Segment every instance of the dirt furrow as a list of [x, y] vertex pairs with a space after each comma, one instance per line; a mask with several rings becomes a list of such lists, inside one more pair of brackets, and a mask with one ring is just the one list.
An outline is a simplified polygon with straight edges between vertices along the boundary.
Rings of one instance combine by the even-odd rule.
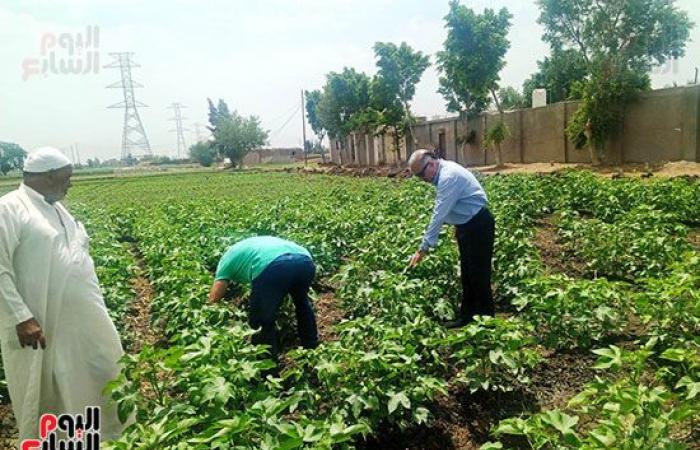
[[137, 267], [136, 277], [131, 280], [131, 286], [136, 295], [135, 299], [130, 303], [130, 312], [124, 320], [126, 328], [126, 335], [132, 340], [128, 349], [129, 353], [138, 353], [144, 345], [154, 345], [159, 339], [162, 334], [157, 327], [151, 323], [151, 303], [155, 295], [155, 291], [150, 281], [147, 277], [147, 267], [144, 258], [135, 243], [132, 243], [130, 252], [133, 256]]

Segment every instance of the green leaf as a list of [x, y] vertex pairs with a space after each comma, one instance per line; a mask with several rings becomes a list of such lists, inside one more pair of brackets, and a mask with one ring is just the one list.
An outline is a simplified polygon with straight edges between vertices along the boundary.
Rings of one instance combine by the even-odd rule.
[[578, 422], [579, 418], [576, 416], [570, 416], [558, 410], [548, 411], [541, 415], [541, 420], [545, 423], [550, 425], [560, 432], [563, 435], [575, 434], [574, 428]]
[[676, 385], [676, 389], [683, 387], [688, 391], [686, 394], [686, 400], [691, 400], [695, 398], [700, 391], [700, 382], [693, 381], [689, 376], [685, 376], [680, 379]]
[[679, 362], [683, 362], [686, 358], [687, 352], [685, 349], [675, 348], [671, 348], [664, 351], [660, 356], [662, 358], [670, 361]]
[[204, 396], [204, 400], [207, 401], [214, 399], [219, 403], [224, 404], [233, 396], [233, 391], [230, 383], [227, 382], [224, 378], [219, 376], [212, 379], [206, 385], [203, 390]]
[[493, 432], [497, 435], [507, 434], [510, 435], [516, 435], [523, 436], [527, 434], [530, 428], [526, 421], [521, 418], [510, 418], [501, 421], [495, 428]]
[[414, 412], [414, 418], [416, 422], [416, 423], [420, 424], [427, 423], [430, 414], [428, 409], [423, 407], [418, 407]]
[[388, 411], [391, 415], [398, 407], [400, 403], [405, 409], [410, 409], [411, 404], [410, 399], [406, 396], [404, 392], [398, 392], [400, 393], [391, 394], [388, 403]]
[[621, 349], [618, 347], [613, 345], [608, 348], [593, 350], [593, 353], [600, 356], [597, 361], [593, 368], [596, 369], [602, 369], [617, 368], [621, 367], [622, 363], [622, 356]]

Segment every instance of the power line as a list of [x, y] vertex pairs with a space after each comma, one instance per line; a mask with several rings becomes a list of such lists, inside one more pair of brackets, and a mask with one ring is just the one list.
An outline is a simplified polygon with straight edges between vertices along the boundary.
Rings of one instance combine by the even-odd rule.
[[276, 130], [272, 133], [270, 135], [270, 139], [277, 136], [290, 122], [294, 117], [300, 109], [300, 106], [298, 105], [294, 112], [291, 114], [281, 127]]
[[295, 102], [293, 105], [284, 112], [268, 122], [272, 125], [276, 123], [281, 119], [282, 119], [287, 116], [290, 112], [298, 108], [298, 104]]

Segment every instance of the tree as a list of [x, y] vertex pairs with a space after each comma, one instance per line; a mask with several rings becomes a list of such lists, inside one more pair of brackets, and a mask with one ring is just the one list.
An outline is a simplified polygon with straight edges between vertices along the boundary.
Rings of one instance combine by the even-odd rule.
[[381, 106], [397, 103], [402, 107], [403, 113], [398, 122], [392, 124], [395, 129], [403, 123], [407, 128], [408, 134], [414, 144], [415, 142], [413, 135], [412, 126], [414, 119], [410, 110], [410, 104], [415, 94], [416, 86], [425, 71], [430, 65], [430, 58], [419, 51], [415, 51], [407, 44], [403, 42], [398, 46], [392, 43], [376, 42], [374, 47], [375, 56], [377, 60], [378, 72], [372, 87], [381, 91]]
[[217, 123], [221, 120], [228, 120], [232, 119], [232, 115], [229, 110], [229, 107], [223, 99], [219, 99], [216, 107], [213, 102], [210, 98], [207, 98], [208, 106], [209, 110], [208, 117], [210, 125], [207, 127], [212, 134], [216, 131]]
[[516, 89], [510, 86], [503, 88], [499, 89], [498, 96], [500, 100], [501, 105], [504, 110], [510, 110], [519, 109], [527, 107], [527, 102], [524, 96]]
[[[374, 129], [376, 135], [386, 134], [390, 134], [392, 137], [396, 163], [400, 163], [401, 159], [400, 150], [401, 146], [400, 143], [405, 137], [414, 119], [410, 116], [408, 116], [397, 95], [391, 84], [385, 82], [383, 78], [377, 75], [372, 79], [371, 90], [371, 108], [367, 109], [358, 122], [366, 124], [365, 127]], [[386, 149], [382, 146], [382, 153], [380, 160], [386, 164]]]
[[650, 87], [648, 73], [655, 66], [663, 64], [669, 59], [683, 56], [690, 29], [693, 25], [685, 12], [678, 9], [673, 0], [537, 0], [541, 10], [538, 22], [545, 27], [544, 39], [555, 50], [576, 49], [585, 62], [588, 77], [574, 89], [582, 98], [581, 104], [567, 130], [570, 137], [579, 146], [586, 146], [590, 149], [592, 163], [598, 164], [598, 154], [604, 150], [605, 143], [619, 132], [624, 118], [624, 107], [636, 98], [640, 92]]
[[267, 143], [269, 131], [262, 129], [259, 118], [255, 116], [244, 117], [235, 111], [228, 118], [222, 115], [214, 125], [213, 140], [211, 144], [218, 152], [221, 156], [229, 159], [233, 168], [240, 165], [245, 155], [254, 149], [262, 146]]
[[567, 133], [577, 148], [587, 148], [593, 165], [600, 164], [604, 148], [608, 139], [616, 135], [621, 127], [624, 119], [624, 112], [627, 104], [637, 98], [639, 93], [650, 88], [649, 78], [646, 74], [622, 69], [622, 63], [613, 60], [608, 64], [604, 64], [594, 68], [594, 72], [585, 81], [573, 87], [582, 100], [567, 129]]
[[90, 168], [99, 168], [101, 165], [100, 159], [96, 157], [93, 159], [88, 159], [87, 162], [87, 166]]
[[[456, 0], [451, 0], [450, 10], [445, 18], [448, 35], [443, 48], [437, 55], [438, 67], [442, 73], [439, 92], [444, 96], [448, 103], [448, 110], [458, 108], [466, 115], [475, 107], [487, 106], [489, 94], [499, 112], [500, 120], [494, 127], [505, 126], [503, 119], [504, 112], [497, 93], [499, 89], [499, 73], [505, 64], [504, 57], [510, 45], [507, 36], [512, 16], [505, 7], [497, 12], [488, 8], [478, 15], [471, 9], [462, 5]], [[496, 164], [502, 166], [501, 141], [494, 141], [496, 149]], [[495, 133], [494, 137], [502, 136], [506, 133]]]
[[[318, 106], [317, 111], [320, 122], [329, 135], [339, 139], [343, 148], [345, 145], [345, 138], [356, 129], [352, 128], [357, 122], [352, 120], [354, 115], [366, 109], [370, 104], [370, 78], [365, 74], [346, 67], [341, 73], [331, 72], [326, 75], [326, 80]], [[341, 151], [341, 163], [346, 163], [343, 159]]]
[[549, 103], [554, 103], [570, 99], [576, 99], [577, 92], [573, 90], [574, 84], [585, 79], [588, 74], [587, 66], [584, 58], [580, 51], [573, 49], [560, 50], [554, 49], [551, 55], [538, 62], [538, 71], [532, 74], [523, 84], [523, 94], [527, 107], [532, 107], [532, 94], [535, 89], [542, 88], [547, 90]]
[[21, 147], [14, 143], [0, 141], [0, 174], [5, 175], [12, 170], [21, 169], [23, 166], [24, 159], [28, 153]]
[[210, 167], [217, 159], [217, 150], [208, 142], [203, 141], [199, 141], [190, 147], [189, 150], [190, 159], [193, 161], [198, 163], [204, 167]]
[[325, 163], [325, 153], [323, 149], [322, 143], [327, 133], [327, 131], [319, 115], [318, 109], [322, 96], [321, 90], [314, 90], [312, 91], [306, 91], [305, 94], [306, 101], [305, 106], [308, 122], [317, 138], [321, 152], [322, 162]]

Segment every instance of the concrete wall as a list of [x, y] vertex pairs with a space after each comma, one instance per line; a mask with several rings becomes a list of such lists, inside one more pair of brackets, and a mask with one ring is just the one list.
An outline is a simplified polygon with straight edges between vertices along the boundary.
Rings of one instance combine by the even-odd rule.
[[630, 105], [625, 112], [625, 119], [621, 145], [622, 157], [626, 162], [643, 162], [652, 160], [681, 160], [700, 161], [698, 153], [698, 143], [700, 95], [700, 88], [685, 87], [655, 91], [645, 96], [643, 100]]
[[[627, 107], [623, 127], [619, 136], [607, 144], [606, 159], [610, 162], [647, 162], [684, 160], [700, 162], [700, 85], [651, 91]], [[501, 144], [504, 162], [521, 163], [552, 162], [589, 163], [588, 150], [577, 149], [567, 137], [565, 131], [578, 107], [578, 102], [562, 102], [543, 107], [505, 112], [504, 119], [511, 135]], [[485, 131], [498, 120], [498, 115], [484, 114], [466, 121], [458, 118], [421, 122], [414, 127], [415, 148], [427, 148], [439, 150], [440, 134], [444, 134], [444, 157], [469, 166], [491, 164], [495, 163], [493, 150], [484, 145]], [[348, 154], [342, 163], [359, 165], [396, 164], [396, 154], [393, 136], [356, 136], [348, 138], [346, 147]], [[414, 146], [408, 138], [400, 142], [401, 162], [405, 163]], [[472, 144], [462, 144], [462, 140], [472, 129], [476, 133]], [[341, 163], [340, 151], [332, 153], [334, 163]], [[349, 155], [351, 147], [355, 149], [354, 159]], [[336, 141], [331, 139], [331, 147], [335, 149]]]
[[275, 148], [273, 149], [262, 149], [249, 152], [243, 159], [243, 164], [248, 165], [256, 164], [279, 163], [288, 163], [300, 160], [303, 160], [303, 152], [301, 148]]

